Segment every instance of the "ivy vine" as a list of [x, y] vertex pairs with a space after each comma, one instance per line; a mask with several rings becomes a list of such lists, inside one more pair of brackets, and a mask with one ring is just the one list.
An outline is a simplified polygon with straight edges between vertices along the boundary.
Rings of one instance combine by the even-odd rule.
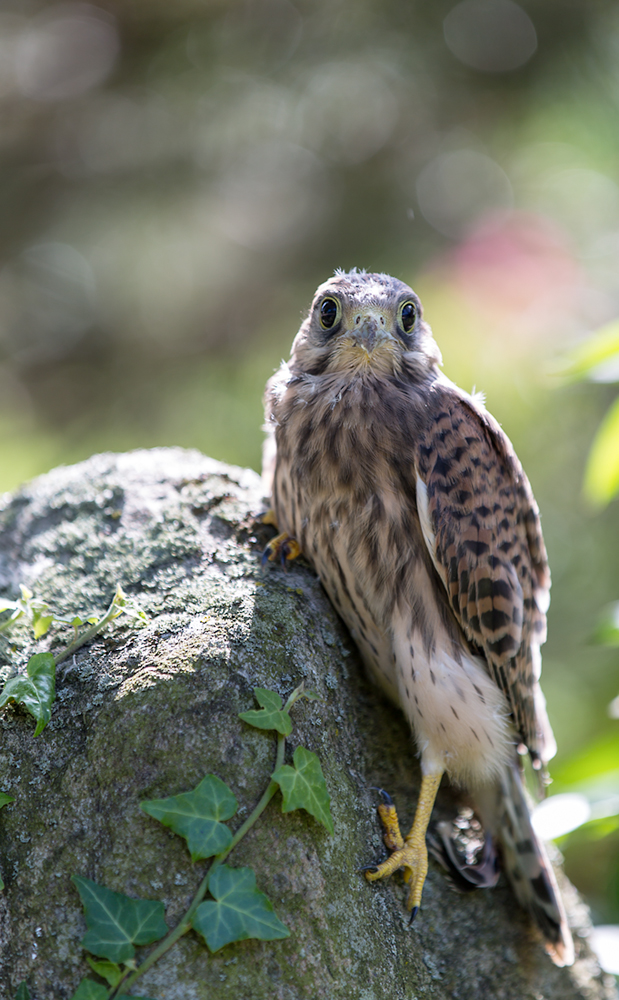
[[[330, 799], [318, 756], [300, 745], [295, 748], [292, 765], [285, 763], [286, 739], [294, 730], [290, 710], [298, 698], [317, 698], [300, 684], [284, 703], [277, 692], [255, 687], [254, 694], [260, 708], [241, 712], [238, 718], [252, 727], [277, 733], [275, 765], [262, 796], [246, 820], [235, 830], [226, 824], [237, 814], [238, 802], [228, 785], [215, 774], [207, 774], [194, 789], [167, 798], [141, 801], [140, 806], [145, 813], [184, 839], [193, 862], [212, 860], [185, 914], [172, 930], [165, 921], [164, 904], [158, 900], [130, 898], [75, 873], [71, 878], [83, 906], [87, 930], [81, 943], [94, 976], [82, 979], [70, 1000], [152, 1000], [126, 992], [187, 933], [194, 930], [212, 954], [231, 943], [248, 939], [275, 940], [289, 937], [290, 931], [280, 920], [266, 894], [259, 890], [253, 868], [226, 865], [229, 855], [252, 828], [278, 790], [282, 794], [282, 813], [304, 808], [333, 835]], [[119, 586], [106, 615], [61, 617], [24, 587], [19, 601], [0, 601], [0, 612], [10, 611], [10, 618], [0, 625], [0, 634], [5, 634], [20, 617], [27, 616], [37, 639], [45, 635], [54, 622], [71, 625], [75, 633], [70, 643], [55, 656], [48, 652], [31, 655], [25, 670], [9, 678], [0, 694], [0, 710], [10, 702], [23, 706], [36, 720], [35, 736], [39, 736], [49, 721], [55, 696], [56, 667], [122, 613], [144, 622], [147, 618], [124, 594]], [[27, 982], [21, 982], [13, 1000], [31, 1000]], [[12, 796], [0, 792], [0, 808], [15, 802]]]

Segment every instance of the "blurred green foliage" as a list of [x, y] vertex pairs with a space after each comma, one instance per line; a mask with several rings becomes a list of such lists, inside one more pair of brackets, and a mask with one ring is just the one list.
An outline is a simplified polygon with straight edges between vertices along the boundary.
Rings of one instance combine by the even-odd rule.
[[[554, 581], [542, 680], [558, 742], [556, 790], [580, 782], [581, 763], [616, 737], [617, 723], [606, 710], [617, 693], [617, 652], [591, 642], [599, 612], [619, 595], [619, 504], [592, 507], [588, 498], [607, 499], [618, 478], [611, 452], [619, 413], [610, 387], [556, 377], [561, 358], [572, 348], [576, 376], [601, 344], [587, 335], [619, 316], [619, 12], [613, 0], [538, 3], [533, 0], [205, 0], [97, 0], [93, 3], [4, 0], [0, 15], [0, 489], [7, 490], [57, 464], [76, 461], [96, 451], [168, 444], [196, 447], [222, 460], [260, 468], [262, 387], [288, 349], [315, 287], [339, 266], [389, 271], [415, 286], [444, 355], [446, 373], [465, 388], [478, 387], [514, 442], [540, 503]], [[599, 840], [592, 851], [584, 829], [564, 843], [569, 873], [591, 900], [595, 919], [619, 922], [617, 831]], [[588, 448], [607, 413], [590, 461]]]
[[[590, 452], [585, 475], [585, 493], [594, 505], [605, 505], [619, 493], [619, 397], [611, 405], [596, 433]], [[567, 376], [573, 378], [586, 377], [599, 382], [619, 382], [619, 319], [605, 326], [589, 339], [578, 345], [571, 353]]]
[[[591, 805], [591, 819], [562, 840], [563, 849], [568, 851], [568, 861], [576, 866], [582, 890], [597, 898], [598, 916], [610, 923], [619, 914], [619, 727], [616, 723], [610, 734], [590, 741], [578, 752], [553, 771], [555, 790], [581, 793]], [[599, 507], [607, 504], [619, 494], [619, 398], [616, 398], [603, 418], [591, 445], [585, 473], [584, 488], [591, 503]], [[600, 382], [619, 382], [619, 321], [613, 321], [571, 351], [566, 376], [571, 379], [586, 378]], [[615, 602], [602, 610], [592, 637], [594, 643], [619, 650], [619, 602]], [[608, 705], [608, 715], [619, 721], [619, 694]]]

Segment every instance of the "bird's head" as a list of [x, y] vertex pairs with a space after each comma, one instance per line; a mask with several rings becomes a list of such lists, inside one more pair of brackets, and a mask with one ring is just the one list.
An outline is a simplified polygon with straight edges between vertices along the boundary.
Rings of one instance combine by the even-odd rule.
[[387, 376], [405, 374], [426, 378], [441, 362], [440, 353], [427, 324], [423, 321], [421, 301], [408, 285], [388, 275], [354, 270], [348, 273], [338, 272], [318, 288], [309, 313], [301, 327], [292, 347], [292, 368], [305, 374], [339, 373], [352, 376], [377, 375]]

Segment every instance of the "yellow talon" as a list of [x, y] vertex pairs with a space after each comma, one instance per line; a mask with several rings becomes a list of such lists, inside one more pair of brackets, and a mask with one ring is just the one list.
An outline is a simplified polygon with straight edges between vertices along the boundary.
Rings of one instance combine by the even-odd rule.
[[404, 879], [410, 886], [407, 902], [407, 908], [413, 911], [413, 919], [418, 911], [428, 867], [428, 857], [425, 839], [427, 829], [442, 775], [442, 773], [423, 775], [418, 803], [413, 824], [406, 838], [402, 841], [396, 810], [392, 804], [382, 804], [377, 808], [385, 829], [385, 844], [395, 850], [388, 859], [365, 873], [367, 880], [373, 881], [387, 877], [400, 868], [404, 869]]
[[404, 848], [404, 840], [401, 835], [397, 813], [395, 806], [392, 802], [388, 803], [381, 803], [378, 807], [378, 813], [385, 829], [383, 837], [386, 847], [393, 851]]
[[261, 563], [264, 566], [268, 560], [272, 562], [279, 559], [283, 567], [286, 568], [286, 562], [296, 559], [301, 553], [300, 547], [295, 538], [284, 532], [270, 541], [263, 551]]

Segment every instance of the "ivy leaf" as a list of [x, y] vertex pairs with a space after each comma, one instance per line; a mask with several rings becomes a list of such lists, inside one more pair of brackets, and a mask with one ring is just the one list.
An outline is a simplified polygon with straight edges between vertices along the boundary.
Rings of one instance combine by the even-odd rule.
[[108, 996], [108, 988], [89, 979], [82, 979], [76, 991], [70, 1000], [107, 1000]]
[[14, 1000], [31, 1000], [31, 995], [29, 991], [28, 987], [25, 981], [19, 984]]
[[279, 784], [283, 797], [282, 812], [288, 812], [301, 808], [309, 812], [333, 835], [334, 829], [330, 809], [330, 800], [321, 766], [317, 756], [303, 747], [297, 747], [293, 756], [294, 767], [284, 764], [272, 774], [272, 780]]
[[12, 701], [23, 706], [37, 721], [34, 737], [39, 736], [51, 718], [51, 707], [55, 697], [55, 662], [53, 656], [49, 653], [41, 653], [33, 655], [28, 662], [25, 675], [21, 674], [11, 678], [7, 681], [0, 695], [0, 709], [5, 707], [8, 702]]
[[0, 633], [3, 633], [9, 630], [12, 624], [20, 618], [24, 613], [22, 608], [18, 605], [9, 618], [3, 622], [0, 626]]
[[209, 879], [208, 889], [215, 900], [208, 900], [200, 904], [192, 921], [192, 927], [204, 937], [211, 952], [215, 952], [228, 943], [254, 938], [262, 940], [274, 940], [288, 937], [290, 932], [278, 918], [268, 897], [257, 889], [255, 874], [251, 868], [234, 869], [223, 864], [214, 869]]
[[[83, 979], [79, 985], [71, 1000], [107, 1000], [109, 993], [108, 988], [89, 979]], [[123, 994], [118, 997], [118, 1000], [150, 1000], [152, 998], [131, 996]]]
[[206, 776], [194, 790], [164, 799], [142, 801], [139, 806], [148, 814], [186, 839], [193, 861], [217, 855], [228, 847], [232, 839], [232, 832], [219, 820], [227, 820], [235, 814], [238, 804], [234, 795], [225, 783], [213, 774]]
[[86, 955], [86, 960], [94, 972], [103, 978], [114, 988], [119, 983], [123, 975], [123, 971], [118, 964], [106, 961], [97, 961]]
[[38, 639], [45, 635], [49, 629], [54, 619], [54, 614], [49, 614], [45, 615], [33, 609], [33, 622], [34, 638]]
[[284, 711], [281, 697], [275, 692], [260, 688], [254, 688], [254, 694], [258, 703], [262, 706], [260, 710], [252, 710], [239, 714], [239, 718], [253, 727], [266, 730], [275, 729], [280, 735], [287, 736], [292, 732], [292, 721], [288, 713]]
[[164, 905], [159, 901], [133, 899], [98, 885], [85, 877], [71, 876], [80, 895], [84, 909], [88, 929], [81, 945], [92, 953], [107, 959], [111, 962], [127, 962], [135, 955], [134, 945], [145, 945], [157, 941], [169, 931], [164, 919]]

